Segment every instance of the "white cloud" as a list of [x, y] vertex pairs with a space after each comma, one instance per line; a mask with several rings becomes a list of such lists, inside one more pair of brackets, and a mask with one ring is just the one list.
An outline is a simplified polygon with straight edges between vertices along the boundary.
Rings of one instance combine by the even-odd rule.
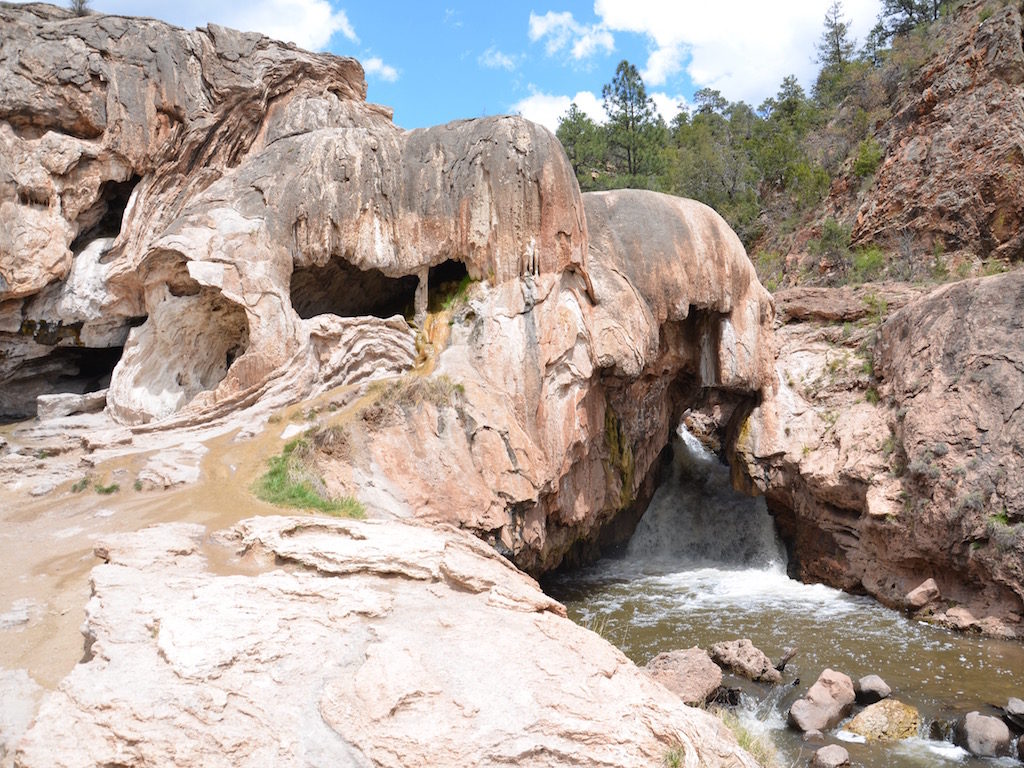
[[481, 66], [492, 69], [504, 69], [512, 72], [517, 67], [517, 61], [515, 57], [502, 52], [492, 45], [478, 57], [478, 62]]
[[375, 76], [387, 82], [396, 82], [399, 77], [399, 73], [397, 69], [390, 65], [386, 64], [378, 57], [371, 57], [362, 62], [365, 73], [369, 76]]
[[673, 95], [663, 92], [650, 92], [648, 95], [652, 100], [659, 115], [664, 119], [666, 123], [670, 123], [678, 114], [683, 109], [689, 110], [690, 105], [687, 99], [681, 95]]
[[542, 125], [554, 132], [557, 128], [559, 120], [568, 112], [571, 104], [575, 102], [578, 108], [596, 122], [602, 123], [607, 119], [601, 99], [589, 91], [580, 91], [573, 96], [548, 94], [534, 90], [530, 95], [511, 106], [510, 111]]
[[93, 0], [91, 6], [94, 10], [105, 13], [154, 17], [185, 28], [201, 27], [213, 23], [245, 31], [258, 31], [274, 39], [295, 43], [304, 49], [319, 50], [327, 47], [334, 35], [340, 34], [352, 42], [359, 42], [358, 37], [344, 10], [335, 10], [328, 0], [221, 0], [215, 3], [204, 0], [176, 0], [170, 3], [151, 0]]
[[[806, 87], [811, 86], [818, 69], [814, 56], [814, 46], [821, 34], [824, 16], [832, 0], [811, 0], [799, 3], [768, 3], [763, 0], [722, 0], [718, 3], [666, 2], [662, 0], [595, 0], [594, 8], [598, 21], [595, 26], [615, 33], [630, 32], [644, 35], [651, 46], [642, 74], [647, 85], [664, 85], [685, 66], [686, 72], [697, 87], [711, 87], [719, 90], [730, 100], [745, 100], [756, 106], [768, 96], [774, 94], [785, 75], [795, 74]], [[861, 41], [877, 20], [881, 0], [844, 0], [844, 16], [852, 21], [851, 33]]]
[[571, 55], [576, 60], [581, 60], [603, 51], [609, 53], [614, 50], [614, 37], [606, 27], [600, 24], [592, 25], [584, 25], [576, 21], [572, 13], [567, 11], [559, 13], [549, 11], [541, 16], [531, 11], [529, 18], [529, 39], [534, 42], [545, 39], [545, 50], [548, 55], [553, 55], [568, 47]]

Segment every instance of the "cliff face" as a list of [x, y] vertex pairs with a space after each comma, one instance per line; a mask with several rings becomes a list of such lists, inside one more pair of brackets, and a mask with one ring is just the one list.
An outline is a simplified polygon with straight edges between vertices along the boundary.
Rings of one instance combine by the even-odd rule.
[[1019, 312], [1024, 273], [1016, 272], [958, 283], [929, 292], [904, 286], [871, 286], [854, 290], [792, 289], [777, 296], [784, 324], [778, 331], [778, 392], [751, 415], [737, 445], [736, 466], [763, 492], [789, 546], [797, 577], [873, 595], [883, 602], [949, 626], [1007, 636], [1024, 636], [1024, 514], [1019, 485], [1012, 480], [1021, 468], [1020, 413], [1024, 400], [1024, 379]]

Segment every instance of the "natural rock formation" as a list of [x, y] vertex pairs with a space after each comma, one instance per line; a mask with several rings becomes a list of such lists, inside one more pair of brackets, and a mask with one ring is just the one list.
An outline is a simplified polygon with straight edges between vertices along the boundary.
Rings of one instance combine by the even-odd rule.
[[790, 725], [803, 732], [824, 731], [838, 723], [849, 711], [855, 700], [853, 684], [848, 675], [829, 669], [825, 669], [803, 697], [794, 702], [790, 710], [788, 718]]
[[1009, 755], [1010, 750], [1010, 733], [1008, 727], [999, 718], [983, 715], [974, 710], [957, 722], [954, 731], [954, 742], [975, 756], [986, 757], [997, 757]]
[[871, 704], [854, 716], [852, 720], [844, 726], [846, 730], [864, 737], [870, 741], [891, 741], [900, 740], [916, 736], [921, 723], [920, 715], [916, 708], [894, 699], [887, 699]]
[[564, 609], [491, 549], [463, 531], [396, 522], [348, 522], [309, 518], [256, 518], [218, 537], [247, 556], [214, 572], [205, 563], [202, 526], [173, 523], [109, 539], [96, 550], [107, 562], [95, 568], [85, 630], [90, 640], [90, 655], [45, 701], [35, 723], [18, 745], [17, 766], [140, 765], [423, 765], [446, 766], [488, 764], [658, 766], [670, 751], [688, 766], [757, 766], [714, 716], [684, 706], [676, 696], [647, 677], [606, 641], [564, 618]]
[[854, 689], [857, 703], [863, 705], [871, 705], [889, 697], [891, 693], [891, 689], [880, 676], [872, 674], [862, 677], [854, 683]]
[[[165, 419], [186, 409], [194, 420], [243, 405], [273, 387], [291, 386], [294, 396], [365, 376], [374, 369], [330, 366], [331, 345], [387, 347], [373, 353], [378, 373], [410, 368], [411, 330], [365, 320], [352, 327], [345, 317], [399, 314], [434, 266], [455, 259], [475, 278], [501, 282], [523, 275], [579, 270], [585, 277], [586, 229], [576, 181], [553, 135], [520, 119], [494, 118], [406, 132], [391, 124], [387, 110], [367, 104], [360, 65], [352, 59], [307, 53], [260, 36], [215, 27], [186, 32], [152, 20], [74, 14], [36, 5], [1, 8], [0, 70], [6, 79], [0, 102], [0, 282], [1, 410], [9, 416], [34, 411], [34, 397], [56, 387], [78, 392], [109, 380], [112, 412], [126, 424]], [[323, 294], [341, 275], [347, 290]]]
[[1007, 704], [1003, 707], [1004, 717], [1007, 722], [1017, 730], [1024, 730], [1024, 700], [1014, 697], [1010, 697]]
[[821, 748], [816, 751], [812, 757], [810, 764], [813, 768], [839, 768], [850, 765], [850, 757], [848, 751], [840, 745], [833, 744]]
[[781, 682], [781, 674], [773, 665], [770, 659], [761, 651], [755, 647], [748, 638], [716, 643], [710, 647], [710, 656], [716, 664], [737, 674], [756, 682], [764, 682], [775, 684]]
[[[467, 300], [430, 327], [440, 330], [432, 379], [409, 376], [384, 391], [354, 419], [341, 422], [349, 449], [343, 457], [324, 455], [319, 464], [333, 493], [359, 495], [365, 502], [397, 515], [455, 522], [480, 534], [530, 572], [542, 572], [593, 553], [602, 543], [627, 537], [643, 509], [661, 465], [660, 456], [684, 411], [711, 392], [720, 395], [722, 413], [743, 412], [771, 379], [770, 298], [760, 286], [736, 236], [714, 212], [697, 203], [648, 192], [622, 191], [584, 195], [590, 241], [588, 265], [596, 306], [579, 275], [569, 272], [471, 288]], [[370, 481], [382, 491], [371, 495], [362, 490]]]
[[[1024, 573], [1020, 570], [1024, 548], [1024, 499], [1012, 478], [1021, 472], [1021, 405], [1024, 401], [1024, 335], [1017, 307], [1024, 298], [1024, 274], [1015, 272], [943, 286], [915, 300], [904, 288], [866, 287], [858, 289], [869, 316], [861, 320], [843, 315], [834, 322], [794, 322], [779, 329], [778, 391], [755, 412], [740, 433], [734, 465], [765, 493], [791, 551], [791, 566], [800, 578], [869, 593], [888, 605], [905, 608], [947, 625], [1011, 636], [1024, 634]], [[810, 309], [805, 288], [799, 300], [804, 309], [789, 314], [785, 292], [777, 296], [781, 316], [829, 318]], [[822, 289], [819, 294], [824, 304], [832, 293]]]
[[722, 685], [722, 671], [701, 648], [693, 648], [660, 653], [649, 661], [643, 669], [651, 677], [679, 696], [684, 703], [694, 706], [699, 706], [708, 702]]

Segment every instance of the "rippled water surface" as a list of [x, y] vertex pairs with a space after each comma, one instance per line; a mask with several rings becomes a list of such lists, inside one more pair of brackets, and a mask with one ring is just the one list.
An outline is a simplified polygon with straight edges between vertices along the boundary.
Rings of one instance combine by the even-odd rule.
[[[763, 502], [735, 494], [729, 486], [728, 471], [684, 432], [677, 443], [673, 476], [658, 491], [624, 555], [554, 579], [544, 587], [567, 605], [571, 617], [598, 630], [640, 665], [661, 651], [694, 646], [705, 648], [720, 640], [748, 638], [772, 658], [779, 658], [786, 647], [797, 646], [798, 653], [785, 669], [783, 686], [772, 691], [752, 685], [742, 704], [741, 719], [752, 729], [769, 733], [779, 750], [783, 765], [804, 764], [813, 750], [784, 725], [787, 710], [827, 666], [856, 678], [873, 673], [881, 675], [893, 689], [893, 696], [920, 709], [925, 721], [947, 720], [974, 708], [995, 715], [988, 705], [1005, 703], [1009, 696], [1024, 697], [1024, 646], [953, 633], [908, 619], [868, 598], [848, 595], [821, 585], [806, 585], [787, 578], [783, 551]], [[950, 744], [921, 738], [886, 746], [844, 743], [855, 763], [865, 766], [997, 765], [1000, 761], [977, 761]]]

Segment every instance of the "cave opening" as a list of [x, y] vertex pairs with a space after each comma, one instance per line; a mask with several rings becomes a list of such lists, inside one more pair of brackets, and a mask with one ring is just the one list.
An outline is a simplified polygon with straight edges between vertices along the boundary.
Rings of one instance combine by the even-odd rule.
[[390, 277], [376, 269], [362, 270], [341, 259], [333, 259], [323, 267], [296, 268], [292, 273], [290, 290], [292, 306], [300, 318], [307, 319], [323, 314], [333, 314], [341, 317], [372, 316], [387, 318], [397, 315], [412, 317], [418, 280], [417, 276]]
[[460, 261], [450, 259], [430, 268], [428, 274], [428, 311], [435, 312], [444, 309], [446, 304], [450, 303], [451, 299], [464, 291], [470, 279], [466, 265]]
[[0, 382], [0, 423], [10, 423], [35, 417], [37, 413], [37, 396], [53, 394], [84, 394], [104, 390], [109, 386], [112, 374], [123, 353], [123, 347], [92, 348], [88, 347], [56, 347], [44, 356], [26, 360]]
[[76, 253], [83, 249], [89, 242], [101, 238], [116, 238], [121, 232], [124, 215], [134, 189], [141, 181], [141, 176], [135, 175], [124, 181], [108, 180], [101, 185], [98, 198], [92, 207], [78, 216], [79, 232], [71, 246], [71, 250]]

